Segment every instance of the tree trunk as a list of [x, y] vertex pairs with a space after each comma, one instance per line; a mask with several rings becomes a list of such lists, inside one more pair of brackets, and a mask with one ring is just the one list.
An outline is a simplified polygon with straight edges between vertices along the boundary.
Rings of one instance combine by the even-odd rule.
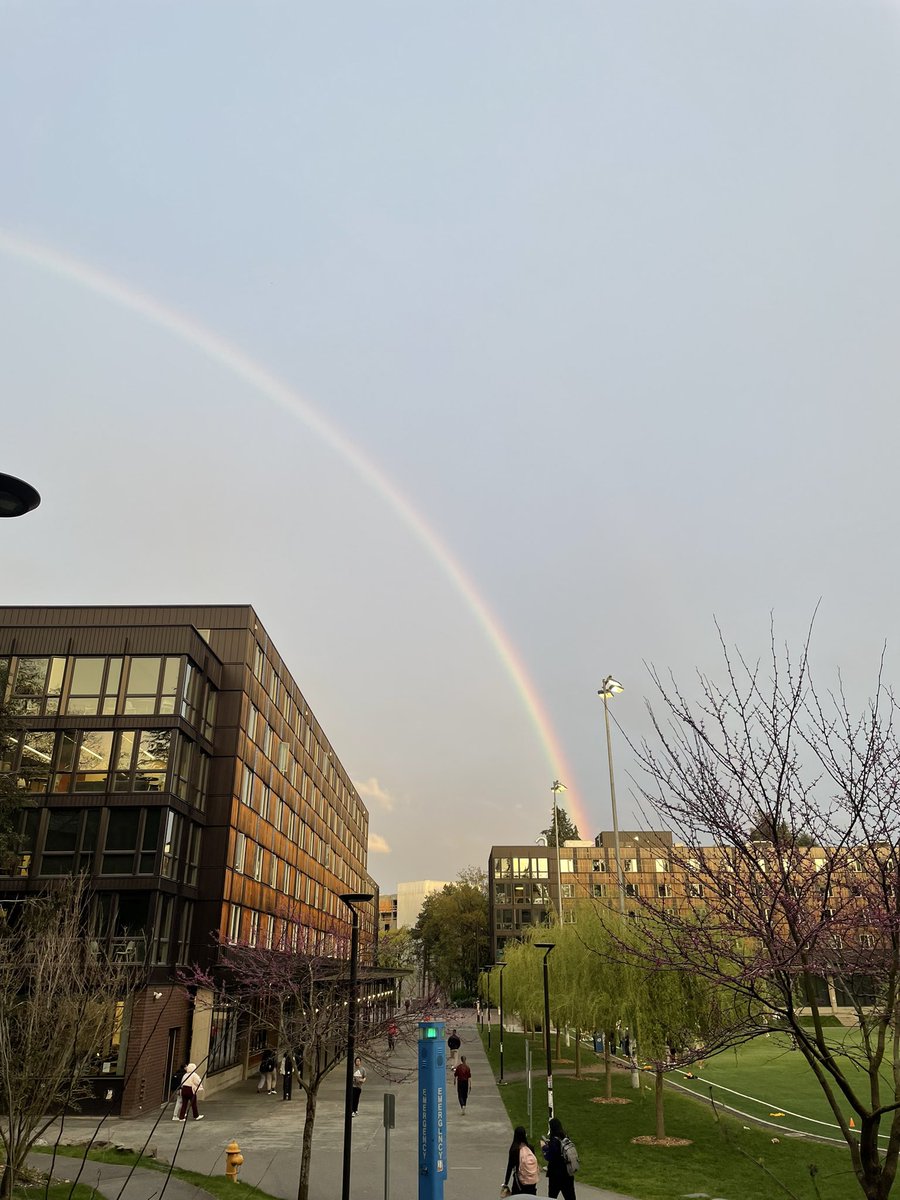
[[575, 1035], [575, 1076], [577, 1079], [581, 1079], [581, 1045], [580, 1030], [576, 1028]]
[[302, 1146], [297, 1200], [308, 1200], [309, 1190], [312, 1143], [316, 1111], [318, 1083], [317, 1081], [306, 1092], [306, 1107], [302, 1141]]
[[664, 1074], [663, 1070], [657, 1066], [656, 1073], [655, 1100], [656, 1138], [661, 1141], [665, 1136], [664, 1111], [664, 1092], [663, 1088]]
[[607, 1100], [611, 1099], [613, 1094], [610, 1044], [610, 1035], [608, 1031], [604, 1034], [604, 1058], [605, 1080], [605, 1097]]

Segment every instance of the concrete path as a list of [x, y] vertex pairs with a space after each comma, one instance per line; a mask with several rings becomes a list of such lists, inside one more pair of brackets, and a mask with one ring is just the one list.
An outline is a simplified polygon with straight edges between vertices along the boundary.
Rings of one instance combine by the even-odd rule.
[[[172, 1106], [141, 1118], [106, 1120], [96, 1139], [137, 1150], [152, 1149], [160, 1159], [205, 1174], [224, 1174], [224, 1146], [236, 1139], [244, 1157], [240, 1179], [284, 1200], [296, 1200], [305, 1098], [296, 1086], [292, 1101], [256, 1093], [256, 1080], [249, 1080], [200, 1103], [204, 1121], [172, 1122]], [[471, 1014], [464, 1011], [455, 1020], [473, 1076], [466, 1116], [460, 1113], [448, 1071], [448, 1176], [444, 1189], [445, 1200], [497, 1200], [507, 1161], [511, 1127]], [[403, 1082], [388, 1083], [370, 1067], [357, 1118], [353, 1121], [352, 1200], [384, 1200], [385, 1131], [383, 1127], [383, 1095], [388, 1090], [396, 1095], [396, 1128], [390, 1133], [391, 1200], [415, 1200], [418, 1193], [416, 1057], [415, 1046], [398, 1045], [394, 1061], [409, 1074]], [[343, 1136], [344, 1070], [340, 1066], [330, 1074], [320, 1089], [313, 1145], [310, 1200], [336, 1200], [340, 1196]], [[89, 1162], [83, 1177], [111, 1200], [118, 1200], [124, 1168]], [[158, 1200], [166, 1176], [143, 1170], [120, 1200]], [[65, 1142], [82, 1142], [94, 1135], [97, 1119], [68, 1117], [62, 1134]], [[165, 1200], [207, 1200], [191, 1186], [171, 1180], [165, 1188]], [[578, 1182], [578, 1200], [630, 1200], [620, 1195]], [[57, 1160], [55, 1174], [71, 1179], [78, 1166], [71, 1160]], [[541, 1179], [538, 1192], [546, 1196], [546, 1178]], [[52, 1127], [45, 1136], [51, 1143], [56, 1137]]]

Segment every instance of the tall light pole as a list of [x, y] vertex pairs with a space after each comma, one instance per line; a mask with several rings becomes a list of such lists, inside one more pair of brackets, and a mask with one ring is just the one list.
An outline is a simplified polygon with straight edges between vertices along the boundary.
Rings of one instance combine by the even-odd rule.
[[557, 908], [559, 925], [563, 924], [563, 912], [561, 882], [560, 847], [558, 816], [558, 792], [566, 790], [565, 785], [558, 780], [554, 780], [551, 786], [551, 790], [553, 798], [553, 815], [554, 837], [556, 844], [556, 868], [558, 893], [557, 898]]
[[357, 1013], [357, 988], [359, 941], [359, 914], [356, 905], [370, 902], [374, 898], [372, 894], [353, 893], [340, 895], [340, 900], [351, 910], [351, 944], [348, 1007], [347, 1048], [342, 1177], [341, 1200], [350, 1200], [350, 1177], [352, 1122], [352, 1101]]
[[500, 1075], [499, 1078], [501, 1085], [504, 1081], [504, 1062], [503, 1039], [504, 1026], [503, 1013], [503, 970], [508, 964], [504, 962], [494, 964], [494, 967], [499, 970], [499, 1056]]
[[554, 1115], [552, 1067], [550, 1028], [549, 986], [548, 965], [547, 960], [550, 952], [555, 948], [555, 943], [533, 943], [537, 948], [544, 951], [543, 966], [544, 1012], [544, 1024], [546, 1059], [548, 1108], [550, 1121]]
[[611, 803], [619, 897], [620, 915], [625, 916], [625, 886], [620, 847], [615, 787], [608, 706], [608, 701], [614, 696], [624, 691], [623, 687], [613, 676], [606, 676], [598, 693], [603, 700], [608, 759]]
[[41, 503], [41, 498], [36, 489], [26, 482], [15, 477], [0, 473], [0, 518], [10, 518], [23, 515], [35, 509]]

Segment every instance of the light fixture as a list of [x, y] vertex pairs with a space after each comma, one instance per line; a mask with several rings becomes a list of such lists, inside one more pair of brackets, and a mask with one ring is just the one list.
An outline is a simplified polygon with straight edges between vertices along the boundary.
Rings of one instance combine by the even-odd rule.
[[0, 473], [0, 518], [10, 518], [24, 515], [39, 506], [41, 498], [36, 489], [26, 482], [10, 475]]
[[613, 824], [614, 842], [619, 890], [619, 903], [620, 915], [625, 916], [625, 883], [621, 857], [613, 764], [608, 706], [608, 701], [624, 691], [624, 686], [609, 674], [602, 682], [598, 695], [603, 699], [610, 786], [611, 808]]

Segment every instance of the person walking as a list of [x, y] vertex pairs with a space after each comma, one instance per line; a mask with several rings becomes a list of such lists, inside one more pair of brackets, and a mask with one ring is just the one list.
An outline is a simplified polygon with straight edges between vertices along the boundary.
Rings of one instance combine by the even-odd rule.
[[548, 1188], [548, 1196], [554, 1198], [561, 1195], [564, 1200], [576, 1200], [574, 1176], [570, 1175], [563, 1147], [563, 1140], [568, 1136], [560, 1120], [555, 1117], [549, 1122], [549, 1132], [546, 1138], [542, 1139], [542, 1150], [547, 1162]]
[[292, 1099], [292, 1085], [294, 1064], [292, 1055], [289, 1049], [284, 1052], [281, 1062], [281, 1066], [283, 1097], [284, 1102]]
[[182, 1109], [181, 1082], [186, 1072], [187, 1063], [183, 1062], [171, 1077], [170, 1082], [171, 1091], [174, 1097], [174, 1107], [172, 1121], [180, 1121]]
[[456, 1065], [459, 1051], [461, 1046], [461, 1040], [457, 1033], [455, 1027], [447, 1040], [447, 1045], [449, 1052], [449, 1065], [452, 1069]]
[[462, 1115], [466, 1114], [466, 1106], [469, 1093], [471, 1086], [471, 1070], [468, 1065], [465, 1056], [461, 1056], [459, 1064], [454, 1068], [454, 1077], [456, 1085], [458, 1098]]
[[258, 1092], [264, 1092], [268, 1095], [275, 1094], [277, 1085], [277, 1059], [273, 1050], [266, 1048], [263, 1052], [259, 1067], [260, 1079], [257, 1089]]
[[195, 1063], [188, 1063], [185, 1068], [185, 1073], [181, 1082], [181, 1107], [179, 1121], [186, 1121], [188, 1107], [190, 1107], [195, 1120], [203, 1120], [204, 1116], [198, 1113], [197, 1095], [203, 1088], [201, 1077], [197, 1072]]
[[540, 1173], [536, 1156], [528, 1141], [524, 1126], [517, 1126], [514, 1131], [512, 1143], [509, 1150], [507, 1167], [501, 1195], [527, 1194], [535, 1195]]
[[367, 1076], [365, 1069], [362, 1064], [361, 1058], [357, 1056], [354, 1061], [353, 1083], [352, 1094], [352, 1117], [357, 1115], [359, 1103], [363, 1086], [366, 1082]]
[[395, 1049], [396, 1040], [399, 1030], [395, 1021], [391, 1021], [388, 1026], [387, 1033], [388, 1050], [391, 1052]]

